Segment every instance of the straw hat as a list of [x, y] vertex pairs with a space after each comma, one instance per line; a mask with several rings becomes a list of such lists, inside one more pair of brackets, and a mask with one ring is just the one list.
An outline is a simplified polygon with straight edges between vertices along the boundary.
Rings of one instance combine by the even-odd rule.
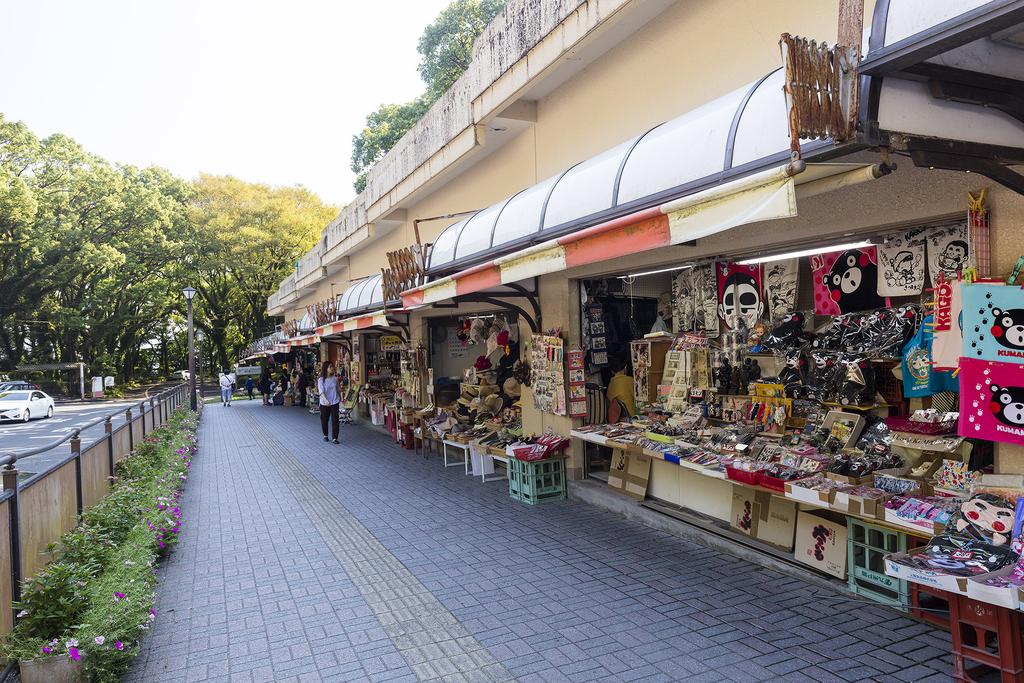
[[495, 415], [498, 415], [504, 406], [504, 402], [500, 395], [494, 394], [483, 399], [483, 409]]
[[518, 398], [521, 394], [521, 387], [519, 382], [514, 377], [509, 377], [504, 381], [502, 388], [504, 393], [509, 397]]
[[482, 398], [490, 396], [498, 393], [499, 389], [497, 385], [493, 384], [482, 384], [478, 386], [478, 395]]

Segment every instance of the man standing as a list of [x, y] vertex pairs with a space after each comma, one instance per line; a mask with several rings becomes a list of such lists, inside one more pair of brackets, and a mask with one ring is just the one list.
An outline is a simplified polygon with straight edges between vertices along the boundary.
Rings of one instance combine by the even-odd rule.
[[228, 369], [223, 369], [219, 377], [219, 386], [220, 386], [222, 402], [225, 407], [230, 407], [234, 382], [234, 377], [230, 374]]

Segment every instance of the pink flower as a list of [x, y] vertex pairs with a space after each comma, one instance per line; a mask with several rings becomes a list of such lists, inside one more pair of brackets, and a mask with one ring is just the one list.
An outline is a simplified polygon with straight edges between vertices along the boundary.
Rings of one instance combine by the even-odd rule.
[[68, 648], [68, 654], [71, 659], [75, 661], [80, 661], [80, 654], [78, 648], [74, 647]]
[[116, 600], [122, 600], [126, 597], [124, 593], [118, 592], [114, 592], [115, 601]]
[[151, 608], [149, 611], [149, 618], [151, 621], [156, 619], [157, 614], [155, 610]]
[[115, 648], [120, 651], [124, 649], [124, 645], [120, 640], [116, 640], [115, 643]]

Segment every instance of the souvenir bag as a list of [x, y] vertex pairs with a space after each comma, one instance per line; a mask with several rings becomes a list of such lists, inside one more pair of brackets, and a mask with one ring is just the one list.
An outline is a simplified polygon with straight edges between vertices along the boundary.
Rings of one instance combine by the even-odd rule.
[[805, 379], [807, 362], [802, 350], [797, 349], [787, 352], [785, 359], [785, 364], [779, 374], [778, 382], [783, 385], [786, 396], [790, 398], [801, 398], [805, 392]]
[[876, 309], [886, 305], [885, 299], [878, 294], [878, 271], [875, 246], [812, 255], [810, 259], [814, 283], [814, 309], [817, 314], [830, 315]]
[[934, 337], [932, 329], [934, 316], [927, 316], [922, 322], [917, 332], [904, 347], [902, 357], [903, 395], [908, 398], [928, 396], [942, 392], [959, 392], [959, 382], [951, 372], [934, 370], [932, 360], [932, 352]]
[[798, 287], [799, 261], [796, 257], [772, 262], [765, 264], [763, 272], [765, 297], [767, 301], [767, 309], [770, 319], [778, 319], [796, 307]]
[[878, 262], [880, 273], [878, 280], [878, 294], [885, 297], [896, 296], [911, 296], [921, 294], [925, 280], [924, 260], [925, 250], [924, 243], [918, 237], [916, 231], [892, 236], [886, 239], [883, 245], [878, 247]]
[[696, 313], [693, 280], [693, 269], [685, 268], [672, 280], [672, 308], [674, 323], [674, 331], [678, 333], [692, 331], [694, 327]]
[[802, 311], [794, 311], [784, 315], [761, 341], [762, 348], [769, 350], [779, 350], [779, 351], [801, 347], [807, 343], [814, 336], [804, 331], [805, 315]]
[[961, 313], [964, 282], [955, 280], [951, 281], [941, 280], [935, 286], [935, 305], [933, 321], [934, 329], [932, 356], [935, 370], [952, 371], [957, 368], [962, 349]]
[[1011, 363], [1024, 363], [1024, 289], [1017, 287], [1007, 287], [984, 284], [974, 284], [963, 287], [963, 313], [962, 317], [963, 357]]
[[961, 395], [958, 432], [961, 436], [986, 440], [1024, 445], [1024, 365], [994, 362], [965, 357], [960, 360], [959, 378]]
[[932, 283], [936, 283], [942, 278], [949, 280], [957, 279], [970, 261], [968, 230], [966, 223], [960, 225], [930, 228], [925, 234], [928, 256], [929, 272]]

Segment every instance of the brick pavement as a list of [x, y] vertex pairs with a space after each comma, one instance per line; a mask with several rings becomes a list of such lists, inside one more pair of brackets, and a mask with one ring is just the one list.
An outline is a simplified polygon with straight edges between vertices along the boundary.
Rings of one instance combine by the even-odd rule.
[[200, 447], [184, 499], [185, 524], [180, 545], [162, 569], [157, 619], [126, 681], [415, 681], [419, 680], [518, 681], [949, 681], [949, 636], [888, 609], [855, 600], [579, 503], [562, 502], [533, 507], [509, 500], [504, 482], [483, 483], [463, 475], [461, 468], [443, 469], [437, 456], [424, 460], [398, 448], [380, 431], [358, 426], [343, 427], [342, 446], [322, 443], [317, 418], [299, 410], [238, 401], [230, 408], [208, 406], [200, 429]]

